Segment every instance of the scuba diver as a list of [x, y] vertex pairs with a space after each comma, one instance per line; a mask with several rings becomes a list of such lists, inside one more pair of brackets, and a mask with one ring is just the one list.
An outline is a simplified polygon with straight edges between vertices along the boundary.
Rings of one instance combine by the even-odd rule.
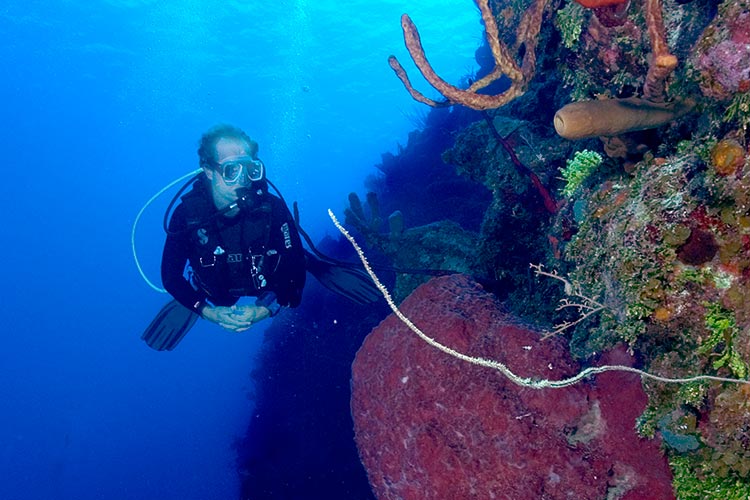
[[[242, 332], [264, 319], [275, 316], [284, 307], [297, 307], [300, 303], [307, 271], [311, 272], [324, 286], [359, 303], [375, 302], [381, 295], [368, 276], [354, 265], [328, 258], [318, 252], [299, 224], [298, 217], [293, 217], [281, 195], [267, 178], [265, 165], [258, 157], [258, 144], [239, 128], [229, 125], [217, 125], [202, 135], [198, 151], [200, 170], [175, 196], [165, 215], [166, 240], [162, 256], [161, 275], [164, 288], [174, 299], [163, 308], [142, 335], [144, 341], [155, 350], [172, 350], [200, 317], [233, 332]], [[241, 297], [255, 297], [253, 304], [238, 304]], [[170, 213], [177, 199], [190, 184], [191, 189], [181, 197], [170, 218]], [[303, 249], [300, 233], [312, 250]], [[269, 185], [273, 187], [278, 196], [269, 193]]]

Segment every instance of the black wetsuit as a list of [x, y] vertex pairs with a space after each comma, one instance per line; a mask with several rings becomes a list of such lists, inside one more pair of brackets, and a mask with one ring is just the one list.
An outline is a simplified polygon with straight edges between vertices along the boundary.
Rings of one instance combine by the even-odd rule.
[[282, 200], [268, 193], [263, 182], [261, 195], [253, 194], [252, 207], [243, 206], [238, 215], [231, 217], [218, 214], [205, 178], [201, 177], [193, 185], [191, 190], [182, 197], [169, 222], [169, 231], [163, 252], [161, 271], [164, 288], [182, 305], [200, 314], [207, 302], [219, 306], [232, 306], [243, 296], [257, 296], [256, 305], [266, 306], [274, 313], [282, 306], [296, 307], [300, 301], [306, 275], [304, 251], [291, 214]]

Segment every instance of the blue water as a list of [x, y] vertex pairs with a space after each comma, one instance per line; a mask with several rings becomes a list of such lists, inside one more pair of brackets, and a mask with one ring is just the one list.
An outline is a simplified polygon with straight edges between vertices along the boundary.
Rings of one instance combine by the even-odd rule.
[[[252, 410], [249, 373], [263, 336], [261, 330], [233, 336], [212, 325], [199, 324], [173, 353], [151, 352], [138, 337], [167, 298], [149, 288], [139, 276], [131, 256], [130, 231], [135, 215], [146, 200], [164, 185], [196, 167], [196, 142], [203, 131], [219, 121], [237, 124], [258, 140], [271, 177], [289, 201], [300, 202], [303, 223], [315, 239], [336, 232], [324, 212], [329, 207], [342, 214], [349, 191], [362, 191], [365, 178], [376, 173], [381, 153], [398, 149], [426, 111], [411, 100], [386, 63], [387, 55], [396, 54], [419, 87], [426, 90], [403, 47], [399, 16], [408, 11], [421, 30], [427, 52], [438, 71], [454, 83], [474, 69], [474, 51], [482, 39], [479, 15], [471, 0], [348, 0], [245, 1], [173, 0], [43, 1], [25, 0], [0, 5], [0, 38], [3, 181], [0, 190], [4, 219], [0, 239], [3, 248], [0, 365], [0, 499], [232, 499], [238, 488], [232, 443], [245, 429]], [[160, 221], [169, 196], [160, 199], [143, 217], [136, 241], [145, 272], [157, 282], [163, 234]]]

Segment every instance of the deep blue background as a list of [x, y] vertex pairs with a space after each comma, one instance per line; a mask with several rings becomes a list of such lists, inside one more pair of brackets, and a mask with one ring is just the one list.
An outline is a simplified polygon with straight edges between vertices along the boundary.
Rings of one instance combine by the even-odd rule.
[[[348, 192], [359, 191], [383, 152], [394, 151], [427, 112], [411, 100], [386, 63], [387, 55], [396, 54], [420, 87], [424, 88], [403, 47], [399, 16], [408, 11], [421, 30], [427, 52], [439, 72], [454, 83], [471, 70], [482, 32], [478, 13], [471, 0], [237, 1], [184, 0], [26, 1], [0, 5], [0, 76], [2, 181], [0, 187], [3, 221], [0, 240], [3, 249], [0, 366], [0, 499], [234, 499], [238, 488], [232, 443], [245, 429], [252, 407], [247, 397], [250, 371], [263, 335], [258, 330], [235, 336], [209, 324], [199, 324], [174, 353], [152, 353], [138, 336], [167, 298], [147, 287], [137, 273], [131, 253], [130, 232], [135, 215], [146, 200], [161, 187], [197, 166], [195, 150], [200, 133], [217, 122], [233, 122], [258, 140], [271, 177], [289, 201], [300, 201], [303, 224], [316, 239], [336, 232], [324, 212], [329, 207], [342, 214]], [[164, 197], [144, 215], [137, 238], [139, 254], [148, 275], [156, 281], [162, 244], [161, 217], [170, 196]]]

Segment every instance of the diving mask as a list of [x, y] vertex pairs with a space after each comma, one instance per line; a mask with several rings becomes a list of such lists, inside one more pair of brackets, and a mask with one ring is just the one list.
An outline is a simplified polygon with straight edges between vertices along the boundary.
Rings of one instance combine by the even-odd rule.
[[252, 182], [261, 181], [264, 177], [264, 165], [262, 161], [248, 156], [236, 156], [227, 158], [221, 162], [215, 163], [217, 171], [221, 174], [225, 183], [229, 185], [238, 183], [243, 175], [243, 170], [247, 178], [247, 181]]

